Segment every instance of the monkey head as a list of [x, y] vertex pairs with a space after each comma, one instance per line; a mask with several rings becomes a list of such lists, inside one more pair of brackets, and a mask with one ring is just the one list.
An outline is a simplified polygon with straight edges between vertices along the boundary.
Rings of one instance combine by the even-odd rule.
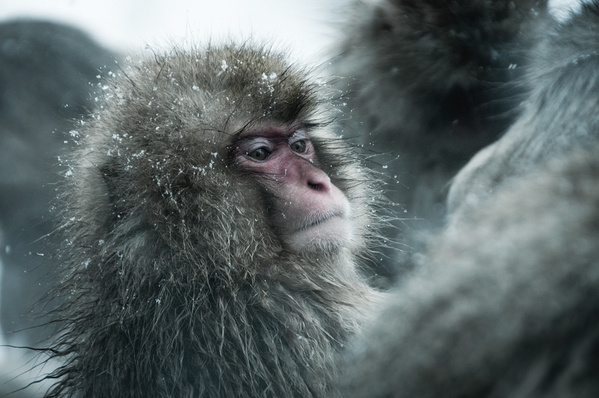
[[335, 107], [325, 88], [308, 78], [308, 73], [288, 63], [282, 55], [262, 48], [226, 45], [156, 54], [122, 67], [105, 85], [105, 99], [93, 117], [82, 125], [80, 148], [75, 155], [65, 197], [65, 259], [57, 294], [67, 299], [58, 311], [65, 324], [52, 354], [68, 360], [52, 376], [60, 380], [48, 396], [78, 395], [85, 396], [329, 396], [336, 360], [349, 336], [357, 331], [377, 296], [360, 275], [356, 262], [364, 255], [373, 217], [370, 202], [376, 195], [351, 148], [338, 136], [334, 127]]
[[[190, 246], [212, 261], [225, 255], [228, 263], [251, 252], [251, 257], [279, 258], [282, 251], [307, 256], [333, 255], [362, 248], [369, 222], [366, 176], [350, 147], [337, 136], [333, 129], [334, 105], [320, 94], [327, 89], [309, 82], [307, 72], [289, 65], [282, 55], [265, 50], [246, 47], [224, 46], [199, 52], [178, 50], [135, 64], [121, 72], [109, 83], [105, 105], [88, 127], [87, 150], [80, 163], [86, 190], [100, 190], [92, 194], [84, 192], [77, 205], [83, 206], [81, 218], [101, 217], [90, 222], [100, 234], [110, 230], [110, 235], [95, 239], [122, 239], [134, 225], [146, 229], [175, 253], [189, 253]], [[108, 197], [101, 207], [89, 197]]]

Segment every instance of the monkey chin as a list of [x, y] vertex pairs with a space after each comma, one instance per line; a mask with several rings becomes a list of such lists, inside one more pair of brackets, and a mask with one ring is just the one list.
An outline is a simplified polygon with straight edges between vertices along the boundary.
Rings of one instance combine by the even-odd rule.
[[293, 232], [284, 238], [284, 239], [291, 250], [299, 254], [304, 253], [317, 253], [321, 252], [329, 254], [334, 253], [351, 245], [353, 240], [353, 228], [351, 220], [345, 215], [335, 215], [303, 227]]

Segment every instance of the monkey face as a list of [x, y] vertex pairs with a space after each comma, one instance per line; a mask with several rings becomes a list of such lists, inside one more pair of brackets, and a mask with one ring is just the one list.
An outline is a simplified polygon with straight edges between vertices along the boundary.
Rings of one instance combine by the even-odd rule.
[[352, 237], [352, 224], [350, 218], [350, 204], [343, 192], [332, 183], [328, 175], [320, 168], [316, 152], [306, 129], [290, 126], [265, 125], [242, 132], [234, 147], [235, 162], [239, 168], [250, 173], [263, 188], [270, 204], [269, 209], [269, 218], [274, 229], [288, 248], [296, 252], [308, 251], [335, 250], [348, 245]]

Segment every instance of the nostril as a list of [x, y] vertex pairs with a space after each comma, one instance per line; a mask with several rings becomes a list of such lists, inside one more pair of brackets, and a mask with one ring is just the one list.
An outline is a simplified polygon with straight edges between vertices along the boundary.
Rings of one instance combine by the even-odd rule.
[[311, 164], [306, 162], [303, 166], [304, 166], [301, 171], [300, 178], [304, 187], [307, 185], [308, 189], [312, 191], [321, 192], [327, 192], [330, 190], [331, 184], [330, 178], [321, 170], [317, 168]]
[[316, 184], [309, 182], [308, 181], [308, 186], [309, 188], [317, 191], [321, 191], [323, 188], [321, 184]]

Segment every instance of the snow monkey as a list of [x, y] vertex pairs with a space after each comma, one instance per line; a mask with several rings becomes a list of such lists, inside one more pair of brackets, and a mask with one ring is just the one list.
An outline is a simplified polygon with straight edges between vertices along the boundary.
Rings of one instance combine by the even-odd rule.
[[377, 224], [371, 203], [376, 194], [351, 147], [335, 135], [335, 109], [322, 84], [314, 84], [307, 72], [286, 62], [284, 55], [248, 44], [215, 46], [157, 54], [121, 69], [107, 84], [104, 106], [82, 127], [80, 149], [73, 158], [64, 197], [65, 262], [56, 294], [67, 299], [57, 314], [63, 324], [53, 354], [65, 358], [65, 364], [49, 377], [58, 378], [48, 396], [279, 397], [330, 396], [336, 361], [348, 337], [357, 332], [378, 294], [365, 283], [357, 268], [376, 232], [371, 227]]

